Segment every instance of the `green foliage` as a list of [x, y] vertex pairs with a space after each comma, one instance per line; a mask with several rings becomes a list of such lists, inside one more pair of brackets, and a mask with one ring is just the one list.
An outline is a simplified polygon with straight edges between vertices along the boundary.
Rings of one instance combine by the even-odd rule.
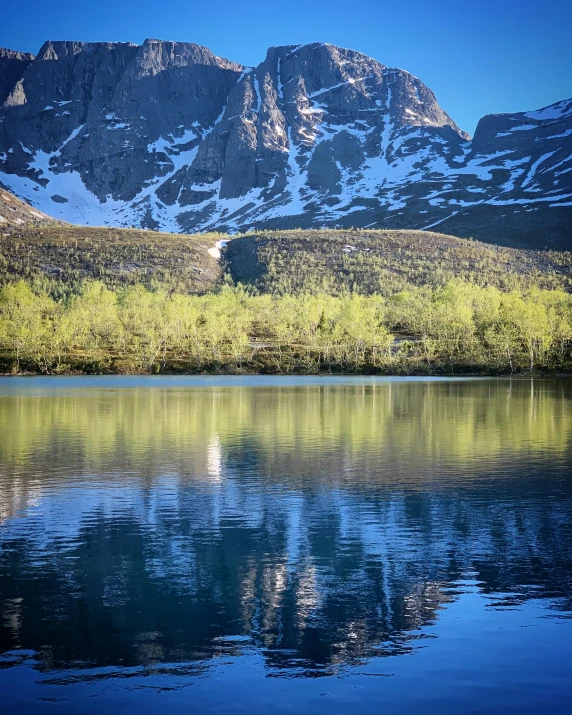
[[232, 240], [226, 254], [226, 269], [235, 281], [251, 285], [259, 291], [280, 294], [324, 292], [339, 295], [350, 292], [390, 296], [413, 285], [443, 286], [451, 281], [460, 279], [482, 286], [492, 285], [504, 291], [523, 290], [536, 286], [544, 289], [559, 288], [572, 291], [572, 253], [519, 250], [428, 232], [414, 231], [314, 230], [262, 232]]
[[55, 298], [65, 297], [78, 292], [84, 280], [98, 280], [113, 289], [140, 284], [152, 290], [161, 288], [175, 292], [202, 293], [213, 289], [220, 281], [221, 273], [219, 262], [208, 254], [208, 250], [222, 235], [213, 233], [192, 236], [136, 230], [55, 225], [51, 226], [12, 228], [0, 238], [0, 285], [21, 278], [30, 283], [36, 290], [47, 292]]
[[228, 244], [221, 263], [207, 253], [221, 234], [189, 236], [142, 231], [57, 225], [12, 229], [0, 240], [0, 339], [0, 367], [7, 372], [139, 372], [184, 371], [449, 373], [454, 372], [502, 373], [538, 370], [569, 371], [572, 363], [572, 253], [522, 251], [427, 232], [346, 230], [256, 232], [237, 237]]
[[526, 289], [503, 292], [492, 286], [483, 287], [456, 279], [441, 286], [410, 286], [405, 290], [389, 296], [350, 294], [335, 296], [323, 292], [288, 295], [254, 295], [239, 287], [224, 286], [216, 293], [193, 295], [146, 289], [141, 284], [112, 291], [100, 281], [83, 283], [79, 294], [57, 300], [21, 281], [0, 288], [0, 357], [6, 369], [47, 373], [74, 372], [248, 371], [313, 372], [319, 371], [416, 373], [485, 372], [502, 373], [529, 370], [569, 371], [572, 367], [572, 296], [561, 290]]
[[216, 290], [223, 284], [245, 284], [250, 292], [284, 295], [301, 293], [342, 295], [349, 293], [390, 296], [405, 290], [412, 285], [438, 287], [459, 279], [482, 286], [492, 285], [505, 292], [533, 288], [572, 290], [572, 252], [517, 250], [430, 232], [410, 231], [326, 230], [263, 231], [233, 237], [223, 255], [223, 266], [207, 252], [218, 239], [230, 237], [215, 233], [192, 236], [138, 230], [54, 225], [11, 228], [0, 237], [0, 286], [23, 278], [38, 292], [46, 292], [57, 300], [79, 292], [84, 281], [96, 280], [115, 290], [140, 284], [153, 291], [201, 294]]

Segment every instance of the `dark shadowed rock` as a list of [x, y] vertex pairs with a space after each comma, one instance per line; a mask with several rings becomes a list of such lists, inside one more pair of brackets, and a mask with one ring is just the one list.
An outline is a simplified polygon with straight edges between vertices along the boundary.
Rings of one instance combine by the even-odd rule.
[[0, 48], [0, 106], [4, 103], [9, 95], [12, 91], [28, 66], [34, 59], [34, 55], [10, 50], [8, 49]]

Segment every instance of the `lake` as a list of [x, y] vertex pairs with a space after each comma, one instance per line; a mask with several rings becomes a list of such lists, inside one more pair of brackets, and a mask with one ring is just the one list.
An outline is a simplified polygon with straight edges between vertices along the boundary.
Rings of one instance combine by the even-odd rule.
[[346, 714], [544, 713], [569, 715], [572, 711], [572, 379], [474, 379], [223, 377], [0, 378], [0, 713], [137, 713]]

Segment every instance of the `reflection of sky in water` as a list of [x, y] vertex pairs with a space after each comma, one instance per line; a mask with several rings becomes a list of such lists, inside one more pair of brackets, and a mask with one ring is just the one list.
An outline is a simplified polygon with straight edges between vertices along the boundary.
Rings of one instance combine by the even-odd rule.
[[153, 390], [38, 392], [36, 380], [18, 397], [11, 381], [8, 396], [0, 397], [0, 653], [0, 690], [20, 681], [27, 696], [10, 691], [11, 708], [37, 697], [75, 698], [90, 713], [120, 694], [125, 707], [155, 708], [163, 701], [176, 709], [191, 703], [197, 712], [267, 712], [266, 708], [303, 712], [378, 712], [382, 704], [393, 712], [438, 711], [444, 702], [457, 703], [456, 712], [468, 712], [473, 698], [480, 698], [476, 712], [505, 712], [517, 703], [520, 712], [559, 711], [572, 695], [565, 673], [572, 665], [572, 483], [570, 471], [571, 389], [570, 381], [469, 381], [465, 382], [349, 381], [332, 386], [322, 379], [281, 390], [201, 388], [189, 391], [174, 383], [155, 381]]

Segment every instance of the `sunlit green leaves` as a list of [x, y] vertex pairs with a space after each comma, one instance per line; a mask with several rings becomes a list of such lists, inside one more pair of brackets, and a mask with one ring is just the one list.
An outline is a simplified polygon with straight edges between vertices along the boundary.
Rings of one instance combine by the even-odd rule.
[[572, 296], [560, 290], [505, 291], [458, 280], [439, 286], [412, 286], [392, 296], [345, 294], [336, 297], [325, 293], [284, 295], [253, 295], [240, 288], [224, 285], [220, 291], [200, 296], [153, 291], [136, 284], [113, 292], [101, 282], [84, 283], [79, 293], [59, 302], [21, 282], [0, 288], [0, 358], [7, 367], [51, 373], [69, 371], [159, 372], [164, 371], [328, 371], [435, 372], [466, 371], [511, 372], [539, 369], [569, 369], [572, 365]]

